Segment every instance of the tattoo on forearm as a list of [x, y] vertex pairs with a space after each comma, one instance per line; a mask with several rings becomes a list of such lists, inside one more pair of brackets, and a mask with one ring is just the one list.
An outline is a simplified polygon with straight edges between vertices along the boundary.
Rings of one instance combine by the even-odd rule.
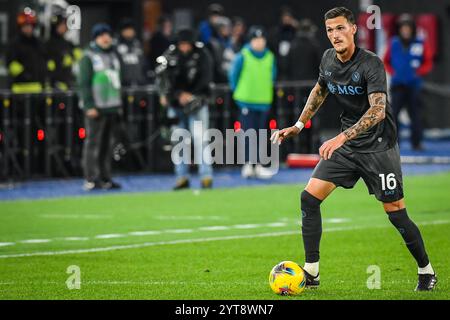
[[362, 133], [374, 126], [385, 118], [386, 100], [386, 93], [373, 93], [368, 96], [370, 107], [357, 123], [343, 132], [347, 139], [348, 140], [353, 139]]
[[300, 116], [299, 120], [304, 124], [311, 119], [318, 110], [323, 103], [328, 94], [328, 92], [327, 88], [323, 87], [322, 87], [318, 84], [316, 84], [312, 90], [308, 98], [304, 108]]

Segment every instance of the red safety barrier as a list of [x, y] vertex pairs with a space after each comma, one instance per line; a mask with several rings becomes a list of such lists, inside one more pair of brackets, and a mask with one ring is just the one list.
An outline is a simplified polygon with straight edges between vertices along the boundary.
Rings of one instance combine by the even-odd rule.
[[290, 153], [292, 154], [288, 154], [286, 162], [288, 167], [291, 168], [314, 168], [320, 160], [320, 156], [317, 154], [298, 154]]

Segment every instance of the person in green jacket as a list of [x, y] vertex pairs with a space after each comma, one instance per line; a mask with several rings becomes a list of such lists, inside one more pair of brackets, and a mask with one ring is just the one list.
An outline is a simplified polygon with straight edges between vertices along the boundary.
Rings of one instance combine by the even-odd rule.
[[85, 116], [86, 136], [83, 152], [83, 166], [85, 182], [83, 188], [87, 191], [98, 189], [117, 189], [121, 186], [111, 180], [112, 143], [114, 130], [119, 126], [119, 120], [122, 102], [121, 95], [120, 68], [120, 62], [112, 46], [112, 31], [109, 25], [103, 23], [95, 24], [92, 30], [92, 40], [79, 63], [79, 70], [77, 81], [79, 90], [80, 104]]
[[[267, 123], [269, 111], [273, 102], [274, 86], [277, 71], [275, 58], [273, 53], [267, 48], [267, 44], [265, 30], [259, 26], [252, 26], [249, 30], [249, 43], [243, 47], [234, 60], [229, 72], [229, 80], [230, 86], [233, 92], [233, 98], [240, 110], [240, 114], [239, 118], [242, 130], [256, 129], [254, 130], [267, 129]], [[259, 162], [259, 157], [257, 157], [257, 163], [251, 163], [251, 157], [249, 154], [250, 145], [246, 138], [245, 145], [245, 162], [241, 173], [244, 178], [256, 177], [262, 179], [272, 178], [273, 174], [270, 170], [262, 166]], [[259, 153], [259, 142], [255, 149]]]

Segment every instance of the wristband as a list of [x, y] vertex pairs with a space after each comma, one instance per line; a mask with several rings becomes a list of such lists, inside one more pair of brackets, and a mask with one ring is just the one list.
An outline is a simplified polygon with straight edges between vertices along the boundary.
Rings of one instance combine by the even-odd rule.
[[299, 121], [297, 121], [294, 126], [296, 127], [301, 131], [304, 127], [304, 126], [303, 122]]

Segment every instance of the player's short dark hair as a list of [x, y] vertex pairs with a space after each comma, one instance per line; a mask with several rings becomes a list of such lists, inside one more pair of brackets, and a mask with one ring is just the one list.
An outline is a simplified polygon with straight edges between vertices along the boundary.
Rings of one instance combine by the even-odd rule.
[[344, 7], [336, 7], [330, 10], [325, 13], [324, 18], [325, 21], [329, 19], [331, 19], [342, 16], [346, 18], [348, 22], [352, 23], [350, 24], [355, 24], [355, 18], [352, 11]]

